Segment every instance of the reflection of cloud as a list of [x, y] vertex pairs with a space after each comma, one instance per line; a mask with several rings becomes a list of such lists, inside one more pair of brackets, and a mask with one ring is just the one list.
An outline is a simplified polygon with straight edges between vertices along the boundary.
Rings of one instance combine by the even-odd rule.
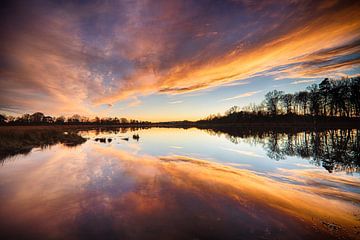
[[251, 151], [246, 151], [235, 149], [228, 148], [224, 148], [222, 147], [223, 150], [225, 150], [237, 153], [243, 155], [254, 157], [264, 158], [264, 156], [263, 156]]
[[229, 162], [231, 163], [224, 163], [227, 165], [235, 167], [250, 167], [253, 165], [249, 164], [239, 163], [235, 163]]
[[293, 165], [304, 168], [310, 168], [317, 169], [315, 168], [314, 167], [313, 165], [305, 164], [297, 163]]
[[178, 101], [170, 101], [169, 104], [178, 104], [184, 102], [180, 100]]
[[236, 99], [241, 98], [249, 97], [261, 92], [263, 91], [249, 91], [251, 92], [242, 93], [244, 94], [236, 95], [236, 96], [223, 99], [219, 100], [222, 101], [227, 101]]
[[[159, 158], [147, 155], [140, 155], [99, 145], [92, 145], [92, 148], [82, 148], [88, 152], [56, 149], [24, 157], [30, 162], [37, 162], [34, 169], [26, 165], [13, 172], [9, 171], [0, 177], [2, 182], [6, 181], [7, 198], [2, 199], [0, 210], [0, 219], [6, 219], [6, 223], [21, 228], [37, 226], [37, 230], [47, 238], [59, 238], [66, 239], [79, 231], [91, 234], [111, 233], [113, 237], [131, 234], [136, 239], [143, 239], [152, 234], [143, 229], [152, 229], [158, 239], [186, 233], [208, 233], [213, 237], [220, 238], [229, 233], [245, 236], [257, 233], [266, 234], [265, 229], [273, 229], [272, 235], [279, 231], [282, 237], [289, 238], [295, 235], [301, 238], [309, 237], [313, 239], [324, 234], [334, 235], [323, 222], [339, 226], [337, 233], [346, 238], [355, 237], [353, 228], [359, 224], [355, 213], [358, 209], [352, 202], [360, 200], [359, 194], [347, 192], [345, 188], [339, 187], [346, 184], [359, 189], [359, 179], [348, 180], [328, 175], [305, 171], [287, 173], [283, 177], [290, 176], [297, 182], [278, 181], [266, 175], [246, 170], [242, 170], [208, 161], [184, 156], [165, 156]], [[332, 181], [332, 185], [322, 184], [320, 188], [315, 184], [298, 184], [305, 177], [309, 183], [316, 181], [323, 183]], [[193, 225], [201, 223], [206, 227], [193, 229]], [[30, 160], [36, 159], [45, 159], [40, 162]], [[55, 213], [57, 218], [50, 221]], [[235, 228], [240, 225], [244, 227]]]
[[340, 199], [338, 200], [346, 199], [350, 201], [360, 203], [360, 199], [358, 194], [352, 192], [348, 192], [348, 188], [359, 188], [359, 183], [357, 180], [353, 180], [343, 177], [340, 175], [330, 175], [321, 171], [313, 169], [300, 170], [280, 169], [280, 174], [271, 174], [274, 176], [278, 177], [283, 180], [288, 180], [297, 185], [302, 185], [302, 191], [309, 191], [322, 196], [323, 197], [333, 199]]
[[327, 1], [298, 2], [290, 1], [265, 1], [254, 5], [247, 1], [216, 1], [211, 3], [174, 1], [139, 2], [125, 1], [104, 2], [100, 3], [95, 1], [75, 2], [61, 5], [56, 2], [40, 1], [32, 3], [20, 3], [13, 1], [7, 5], [7, 10], [1, 16], [0, 34], [2, 43], [0, 47], [0, 94], [1, 110], [8, 109], [36, 111], [40, 110], [52, 113], [72, 112], [91, 113], [89, 105], [93, 104], [110, 103], [137, 96], [159, 92], [169, 94], [187, 93], [224, 85], [230, 85], [235, 81], [239, 84], [247, 78], [280, 66], [288, 66], [274, 74], [289, 77], [323, 75], [332, 72], [339, 72], [359, 65], [358, 55], [360, 24], [358, 12], [360, 7], [357, 2], [342, 1], [330, 5]]
[[170, 146], [170, 148], [181, 149], [184, 147], [178, 146]]
[[[314, 186], [318, 185], [322, 187], [326, 186], [331, 187], [342, 187], [344, 191], [348, 187], [354, 187], [358, 188], [359, 186], [359, 181], [356, 179], [348, 178], [339, 174], [336, 175], [334, 174], [329, 175], [328, 173], [322, 171], [316, 170], [310, 169], [312, 170], [301, 170], [279, 169], [283, 175], [284, 176], [286, 176], [290, 178], [296, 179], [300, 182], [306, 183], [308, 185], [314, 185]], [[348, 194], [352, 195], [352, 193]], [[339, 184], [341, 185], [336, 185]]]
[[126, 144], [126, 147], [130, 149], [132, 153], [136, 154], [141, 150], [141, 146], [139, 144], [135, 143], [130, 143]]

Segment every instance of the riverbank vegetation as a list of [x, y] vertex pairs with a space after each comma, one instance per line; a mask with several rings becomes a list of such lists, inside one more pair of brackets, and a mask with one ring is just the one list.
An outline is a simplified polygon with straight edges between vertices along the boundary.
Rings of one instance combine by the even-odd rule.
[[288, 123], [315, 122], [313, 121], [326, 122], [335, 122], [348, 121], [359, 122], [360, 118], [360, 77], [335, 80], [326, 78], [319, 84], [314, 84], [306, 88], [306, 90], [293, 93], [286, 93], [282, 91], [274, 90], [266, 94], [264, 101], [260, 104], [254, 104], [241, 108], [237, 106], [233, 106], [223, 114], [213, 114], [202, 120], [197, 123], [246, 123], [267, 122]]
[[121, 125], [125, 126], [140, 125], [145, 125], [151, 123], [147, 121], [142, 121], [131, 119], [114, 117], [105, 117], [101, 118], [97, 117], [91, 118], [78, 115], [80, 114], [75, 114], [70, 117], [61, 116], [57, 117], [45, 115], [44, 113], [40, 112], [36, 112], [32, 114], [25, 114], [16, 117], [12, 116], [7, 116], [3, 114], [0, 114], [0, 125]]
[[57, 117], [49, 116], [39, 112], [15, 117], [11, 116], [0, 115], [0, 125], [43, 125], [108, 126], [131, 127], [181, 127], [225, 125], [260, 127], [282, 127], [303, 126], [310, 127], [315, 126], [344, 127], [360, 125], [360, 77], [354, 77], [335, 80], [326, 78], [319, 84], [314, 84], [301, 91], [293, 93], [286, 93], [282, 91], [274, 90], [266, 94], [264, 100], [259, 104], [251, 104], [245, 107], [233, 106], [223, 114], [212, 114], [204, 119], [197, 121], [177, 121], [152, 123], [148, 121], [142, 121], [124, 118], [125, 117], [105, 117], [101, 118], [97, 117], [91, 118], [76, 114], [70, 117], [61, 116]]
[[18, 154], [25, 154], [29, 153], [32, 149], [38, 147], [43, 148], [60, 143], [70, 147], [76, 146], [85, 142], [87, 140], [79, 135], [76, 130], [69, 129], [65, 129], [60, 127], [50, 127], [43, 126], [39, 127], [27, 126], [23, 126], [19, 127], [0, 127], [0, 161], [8, 157]]

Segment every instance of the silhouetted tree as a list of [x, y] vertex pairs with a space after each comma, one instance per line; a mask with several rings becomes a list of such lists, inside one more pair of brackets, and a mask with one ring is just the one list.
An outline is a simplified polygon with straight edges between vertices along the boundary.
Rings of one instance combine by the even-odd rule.
[[236, 113], [240, 111], [240, 108], [238, 106], [234, 106], [232, 107], [224, 113], [226, 114], [224, 115], [230, 115]]
[[321, 96], [319, 92], [319, 90], [316, 84], [313, 84], [306, 89], [309, 90], [308, 98], [309, 104], [309, 111], [311, 115], [315, 116], [319, 116], [320, 112]]
[[[326, 78], [318, 85], [314, 84], [310, 86], [304, 91], [296, 92], [292, 94], [290, 93], [285, 94], [281, 91], [276, 90], [269, 92], [265, 95], [265, 99], [263, 103], [259, 105], [253, 104], [243, 107], [241, 111], [239, 107], [235, 106], [226, 111], [224, 115], [216, 115], [212, 114], [203, 121], [208, 121], [221, 123], [230, 122], [241, 122], [245, 121], [250, 122], [255, 119], [265, 121], [267, 115], [277, 116], [281, 116], [285, 111], [287, 115], [294, 114], [283, 119], [288, 119], [297, 117], [307, 119], [310, 115], [316, 118], [323, 117], [360, 117], [360, 77], [353, 78], [343, 78], [338, 80], [334, 80]], [[265, 110], [263, 106], [267, 106]]]
[[5, 123], [7, 119], [5, 115], [0, 114], [0, 122], [1, 124]]
[[327, 116], [327, 109], [329, 102], [329, 95], [331, 88], [330, 80], [327, 78], [325, 78], [319, 85], [320, 92], [323, 100], [322, 102], [323, 108], [323, 115], [326, 116]]
[[277, 115], [278, 113], [278, 111], [279, 103], [282, 97], [283, 93], [283, 91], [280, 91], [274, 90], [270, 92], [269, 92], [265, 95], [265, 99], [268, 110], [272, 115]]
[[64, 116], [60, 116], [56, 118], [55, 122], [59, 124], [64, 124], [66, 119]]
[[309, 96], [308, 97], [308, 92], [304, 91], [299, 91], [301, 92], [297, 93], [295, 98], [297, 103], [299, 104], [299, 108], [302, 108], [303, 112], [303, 115], [307, 114], [306, 113]]
[[[354, 78], [350, 83], [350, 104], [352, 105], [353, 109], [352, 111], [353, 115], [358, 116], [360, 116], [360, 77], [356, 78]], [[349, 94], [348, 92], [347, 94]]]
[[125, 118], [121, 118], [120, 121], [122, 124], [128, 124], [129, 123], [127, 119]]
[[35, 123], [41, 123], [45, 115], [44, 114], [40, 112], [37, 112], [33, 114], [30, 116], [30, 122]]
[[42, 120], [44, 123], [53, 123], [54, 122], [54, 118], [50, 116], [44, 116]]
[[69, 117], [67, 121], [73, 123], [80, 123], [81, 122], [80, 119], [81, 121], [81, 116], [77, 114], [72, 115], [74, 116]]
[[293, 101], [293, 95], [291, 94], [285, 94], [281, 96], [281, 101], [283, 106], [286, 110], [287, 115], [288, 114], [292, 113]]

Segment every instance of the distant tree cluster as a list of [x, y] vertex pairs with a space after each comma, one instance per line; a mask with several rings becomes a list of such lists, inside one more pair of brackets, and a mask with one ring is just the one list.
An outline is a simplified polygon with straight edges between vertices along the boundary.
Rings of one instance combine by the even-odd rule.
[[151, 123], [146, 121], [141, 121], [130, 119], [125, 118], [109, 117], [102, 118], [96, 117], [92, 119], [76, 114], [70, 117], [59, 116], [59, 117], [48, 116], [40, 112], [37, 112], [32, 114], [24, 114], [21, 116], [15, 117], [11, 116], [7, 116], [0, 114], [0, 124], [3, 125], [50, 125], [54, 124], [59, 125], [74, 125], [78, 124], [99, 125], [127, 125], [146, 124]]
[[360, 117], [360, 77], [346, 78], [336, 80], [326, 78], [319, 84], [314, 84], [306, 88], [306, 90], [293, 93], [285, 93], [282, 91], [274, 90], [265, 94], [265, 99], [260, 105], [252, 104], [243, 108], [235, 106], [226, 111], [224, 115], [212, 115], [199, 122], [236, 122], [240, 120], [249, 119], [256, 117], [264, 117], [285, 116], [298, 117], [302, 116], [319, 117], [343, 117], [345, 118]]

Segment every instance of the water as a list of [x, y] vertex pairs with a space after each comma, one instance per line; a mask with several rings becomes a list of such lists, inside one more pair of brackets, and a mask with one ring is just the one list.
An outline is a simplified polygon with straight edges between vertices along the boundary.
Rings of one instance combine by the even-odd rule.
[[[213, 130], [162, 128], [132, 130], [101, 131], [97, 130], [81, 131], [80, 135], [88, 139], [85, 143], [75, 146], [58, 143], [48, 147], [34, 148], [27, 154], [4, 158], [0, 170], [0, 235], [2, 239], [18, 238], [31, 239], [321, 239], [360, 239], [360, 191], [359, 164], [360, 132], [353, 130], [338, 130], [315, 133], [311, 132], [290, 133], [229, 131], [225, 133]], [[140, 139], [132, 138], [137, 133]]]

